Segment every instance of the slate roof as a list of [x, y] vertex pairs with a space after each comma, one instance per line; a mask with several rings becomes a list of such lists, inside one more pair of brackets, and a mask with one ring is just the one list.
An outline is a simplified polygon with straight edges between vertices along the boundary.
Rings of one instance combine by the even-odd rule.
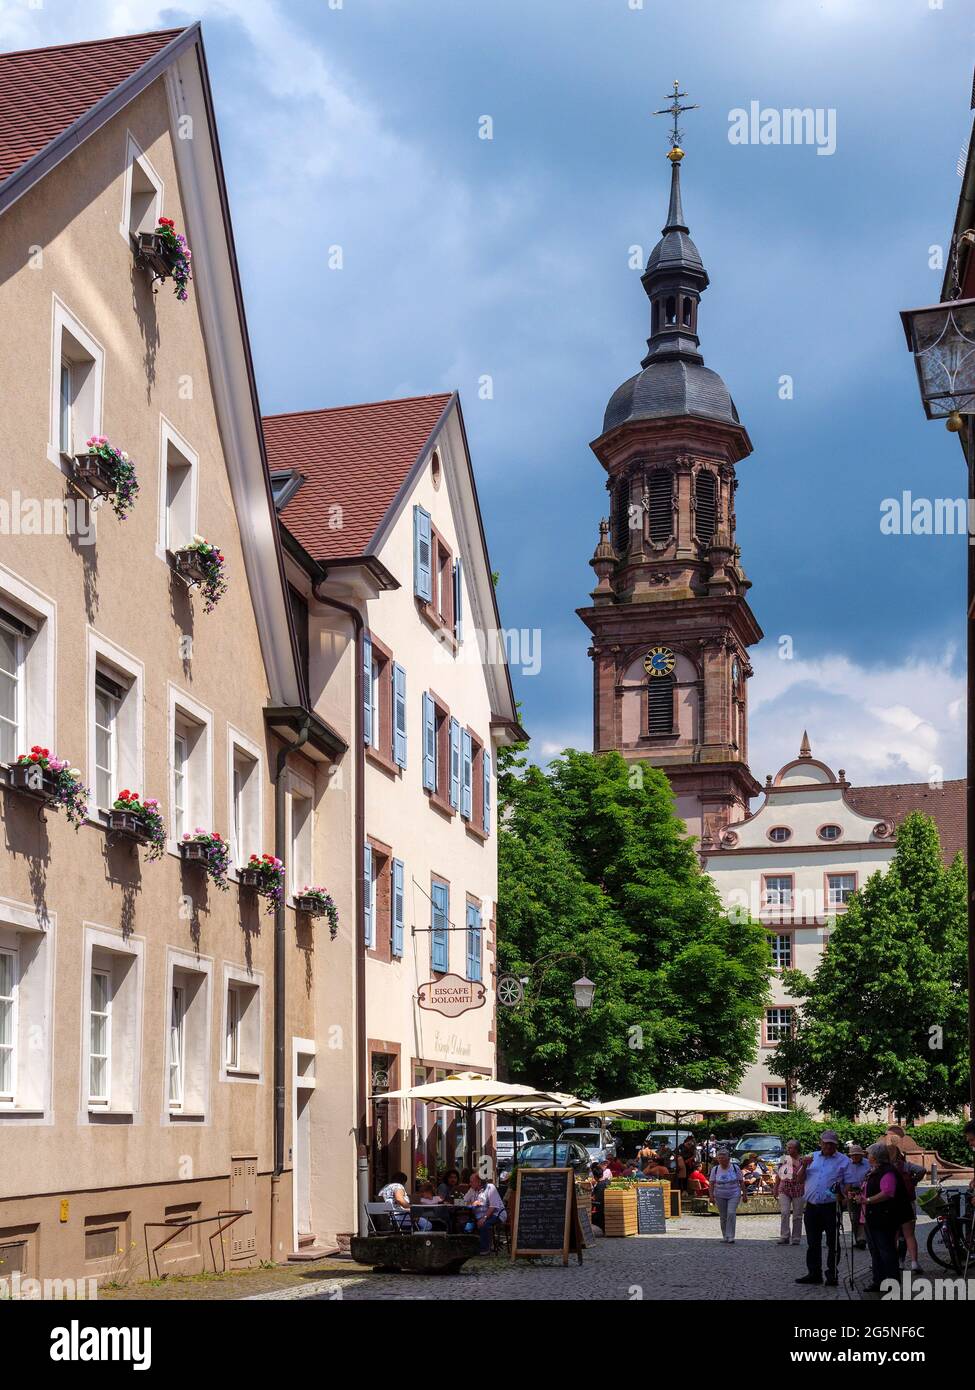
[[[295, 469], [306, 479], [281, 512], [282, 524], [314, 560], [348, 558], [366, 553], [378, 528], [453, 397], [450, 392], [424, 396], [264, 417], [263, 424], [270, 470], [274, 472]], [[334, 506], [342, 507], [341, 528], [329, 524]]]
[[846, 791], [846, 801], [855, 810], [864, 815], [891, 820], [898, 826], [911, 811], [920, 811], [934, 819], [939, 832], [945, 862], [950, 863], [958, 851], [965, 853], [966, 837], [966, 783], [964, 779], [945, 781], [942, 789], [930, 788], [927, 783], [915, 783], [852, 787]]
[[5, 180], [60, 136], [185, 31], [176, 29], [0, 54], [0, 181]]
[[645, 369], [622, 384], [613, 394], [606, 409], [603, 427], [604, 433], [629, 420], [679, 416], [698, 416], [738, 424], [738, 414], [726, 385], [717, 373], [699, 363], [683, 360], [651, 362]]

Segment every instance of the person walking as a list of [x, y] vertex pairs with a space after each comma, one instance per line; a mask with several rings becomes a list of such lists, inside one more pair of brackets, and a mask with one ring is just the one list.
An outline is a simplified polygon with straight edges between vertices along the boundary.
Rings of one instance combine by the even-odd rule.
[[[837, 1270], [839, 1219], [838, 1201], [848, 1180], [850, 1165], [848, 1157], [838, 1152], [839, 1138], [834, 1130], [826, 1130], [820, 1135], [820, 1151], [803, 1159], [805, 1171], [805, 1194], [804, 1225], [807, 1241], [806, 1274], [797, 1278], [796, 1283], [836, 1286], [838, 1282]], [[822, 1244], [824, 1236], [826, 1240], [827, 1259], [825, 1281], [823, 1275]]]
[[743, 1188], [741, 1168], [726, 1148], [717, 1151], [715, 1166], [711, 1170], [709, 1183], [711, 1197], [718, 1209], [721, 1237], [725, 1243], [735, 1243], [737, 1209], [741, 1201], [748, 1200]]
[[899, 1271], [897, 1241], [901, 1229], [912, 1213], [912, 1204], [904, 1178], [891, 1161], [890, 1149], [884, 1140], [870, 1146], [867, 1151], [871, 1171], [868, 1175], [861, 1194], [867, 1240], [871, 1255], [872, 1282], [864, 1292], [881, 1293], [884, 1279], [898, 1280]]
[[866, 1239], [860, 1193], [871, 1168], [866, 1157], [866, 1152], [860, 1144], [853, 1142], [848, 1147], [848, 1156], [850, 1163], [849, 1177], [845, 1187], [845, 1194], [855, 1247], [862, 1250], [866, 1248]]
[[[917, 1184], [926, 1176], [927, 1171], [923, 1164], [914, 1163], [906, 1157], [901, 1149], [888, 1146], [888, 1152], [892, 1166], [901, 1176], [911, 1204], [911, 1215], [903, 1224], [899, 1233], [899, 1259], [903, 1254], [904, 1262], [910, 1261], [910, 1268], [913, 1273], [923, 1272], [920, 1262], [916, 1233], [917, 1212], [916, 1193]], [[901, 1241], [904, 1249], [900, 1249]]]
[[796, 1139], [787, 1141], [785, 1154], [776, 1166], [773, 1193], [778, 1201], [781, 1214], [779, 1244], [799, 1245], [801, 1241], [803, 1210], [805, 1203], [805, 1168], [803, 1164], [800, 1144]]

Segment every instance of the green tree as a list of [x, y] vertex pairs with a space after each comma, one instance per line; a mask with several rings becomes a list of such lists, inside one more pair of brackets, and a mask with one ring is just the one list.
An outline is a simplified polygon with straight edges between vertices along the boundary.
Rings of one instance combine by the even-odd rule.
[[780, 1044], [776, 1054], [779, 1073], [793, 1076], [803, 1090], [820, 1097], [829, 1112], [851, 1115], [890, 1105], [909, 1122], [928, 1112], [958, 1112], [968, 1093], [967, 1035], [966, 872], [961, 855], [946, 869], [935, 822], [920, 813], [911, 813], [899, 827], [894, 856], [887, 872], [874, 874], [852, 898], [830, 934], [829, 944], [812, 979], [796, 970], [786, 973], [787, 989], [801, 1002], [794, 1036]]
[[[606, 1097], [674, 1085], [735, 1087], [755, 1052], [755, 1025], [765, 1001], [770, 959], [766, 933], [756, 922], [729, 920], [673, 807], [673, 794], [663, 773], [644, 764], [630, 765], [618, 753], [595, 755], [568, 750], [545, 771], [508, 761], [500, 772], [498, 971], [530, 978], [525, 1004], [517, 1008], [499, 1007], [499, 1040], [508, 1074], [544, 1087]], [[571, 985], [581, 970], [581, 957], [597, 987], [593, 1009], [582, 1013], [573, 1004]], [[531, 973], [530, 967], [544, 956], [572, 956]]]

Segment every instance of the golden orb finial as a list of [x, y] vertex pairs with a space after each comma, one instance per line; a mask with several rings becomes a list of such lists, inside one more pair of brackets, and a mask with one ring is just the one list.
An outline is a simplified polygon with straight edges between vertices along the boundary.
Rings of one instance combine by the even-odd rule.
[[668, 153], [667, 158], [674, 163], [679, 163], [684, 157], [684, 151], [678, 146], [674, 146]]
[[956, 411], [952, 411], [946, 419], [946, 427], [948, 431], [955, 433], [960, 432], [963, 428], [964, 423], [962, 415]]

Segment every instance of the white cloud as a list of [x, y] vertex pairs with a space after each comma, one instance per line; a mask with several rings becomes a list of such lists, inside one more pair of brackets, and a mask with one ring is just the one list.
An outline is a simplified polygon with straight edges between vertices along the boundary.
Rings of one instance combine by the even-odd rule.
[[814, 754], [836, 770], [842, 767], [854, 785], [927, 780], [938, 767], [948, 779], [964, 775], [965, 676], [954, 669], [954, 653], [950, 648], [938, 657], [909, 658], [896, 665], [866, 667], [837, 652], [810, 660], [781, 660], [772, 649], [756, 654], [749, 694], [750, 766], [760, 781], [797, 755], [803, 730], [808, 730]]

